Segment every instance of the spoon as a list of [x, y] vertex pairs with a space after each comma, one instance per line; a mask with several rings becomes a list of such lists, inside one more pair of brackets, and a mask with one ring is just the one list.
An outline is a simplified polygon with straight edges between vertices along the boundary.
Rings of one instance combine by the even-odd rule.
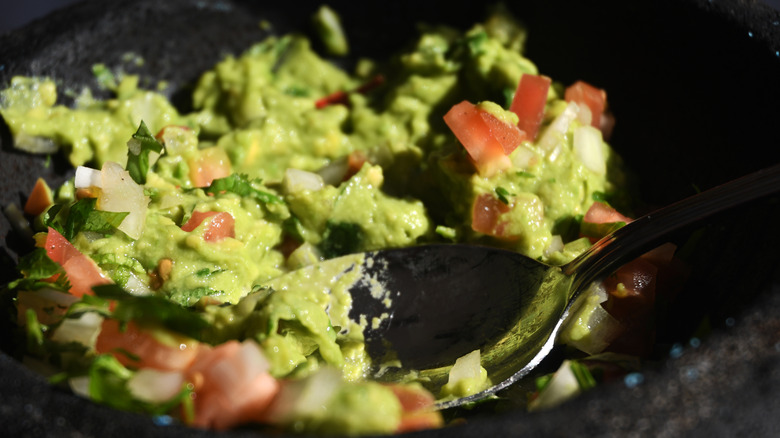
[[[449, 370], [457, 358], [478, 349], [492, 386], [474, 395], [437, 402], [437, 408], [445, 409], [484, 399], [516, 382], [536, 368], [550, 352], [573, 303], [582, 291], [626, 262], [667, 241], [675, 231], [719, 212], [780, 191], [780, 165], [775, 165], [683, 200], [636, 219], [598, 241], [588, 250], [565, 266], [551, 266], [514, 252], [497, 248], [457, 244], [436, 244], [366, 253], [360, 274], [365, 281], [357, 281], [348, 289], [353, 301], [350, 316], [353, 320], [376, 320], [364, 330], [367, 351], [375, 362], [374, 379], [391, 382], [409, 379], [410, 370], [421, 370], [419, 376], [425, 378], [425, 386], [436, 395], [447, 381]], [[390, 301], [376, 297], [377, 281], [389, 294]], [[322, 262], [318, 265], [344, 263], [344, 258]], [[389, 367], [384, 365], [397, 359], [402, 367]]]

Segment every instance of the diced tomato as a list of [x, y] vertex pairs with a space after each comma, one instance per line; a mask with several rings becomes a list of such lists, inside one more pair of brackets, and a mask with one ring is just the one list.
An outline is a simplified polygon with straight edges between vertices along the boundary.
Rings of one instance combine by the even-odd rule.
[[29, 215], [36, 216], [40, 214], [52, 205], [53, 201], [51, 190], [43, 178], [38, 178], [24, 206], [24, 212]]
[[181, 228], [185, 231], [190, 232], [194, 230], [203, 223], [206, 219], [211, 218], [203, 235], [204, 239], [209, 242], [218, 242], [227, 237], [235, 238], [235, 220], [231, 214], [226, 212], [222, 212], [210, 211], [206, 212], [194, 211], [189, 219]]
[[523, 74], [517, 88], [510, 109], [519, 117], [518, 128], [525, 132], [529, 139], [534, 140], [538, 133], [543, 117], [549, 89], [551, 82], [551, 78], [544, 76], [527, 74]]
[[476, 199], [472, 208], [472, 230], [503, 239], [511, 240], [517, 237], [506, 234], [505, 229], [506, 223], [500, 221], [502, 214], [509, 212], [511, 207], [489, 194], [482, 194]]
[[596, 201], [591, 205], [583, 218], [583, 222], [598, 224], [622, 222], [628, 223], [632, 221], [632, 219], [619, 213], [616, 209], [604, 203]]
[[516, 127], [500, 120], [488, 112], [481, 109], [466, 100], [452, 107], [444, 117], [446, 123], [467, 151], [471, 160], [475, 165], [480, 175], [487, 177], [491, 176], [510, 167], [511, 163], [508, 156], [525, 138], [525, 134]]
[[401, 421], [396, 432], [402, 433], [441, 427], [443, 424], [443, 419], [440, 412], [434, 409], [435, 398], [426, 389], [405, 385], [389, 385], [393, 392], [400, 402], [402, 409], [402, 414]]
[[226, 153], [223, 149], [216, 147], [201, 150], [199, 157], [188, 161], [189, 169], [189, 177], [194, 187], [208, 187], [214, 179], [224, 178], [230, 176], [232, 169], [230, 160]]
[[616, 209], [602, 202], [594, 202], [590, 207], [583, 218], [580, 230], [581, 235], [589, 238], [591, 242], [595, 242], [609, 233], [615, 230], [615, 226], [609, 225], [622, 223], [626, 224], [632, 221], [632, 219], [619, 213]]
[[193, 383], [195, 394], [195, 415], [193, 426], [223, 430], [244, 423], [262, 421], [262, 415], [280, 389], [280, 383], [268, 373], [268, 364], [255, 342], [250, 340], [242, 343], [235, 341], [229, 341], [212, 348], [202, 349], [192, 366], [187, 372], [188, 380]]
[[347, 170], [343, 178], [344, 181], [348, 180], [362, 169], [363, 165], [368, 161], [368, 158], [364, 152], [358, 150], [350, 153], [347, 157]]
[[606, 108], [606, 92], [591, 85], [583, 81], [578, 81], [568, 87], [565, 91], [564, 97], [567, 102], [574, 102], [585, 105], [590, 109], [591, 115], [591, 126], [601, 129], [602, 116]]
[[179, 125], [168, 125], [164, 127], [155, 135], [156, 139], [164, 143], [164, 141], [166, 137], [166, 131], [170, 132], [171, 131], [175, 131], [181, 129], [185, 130], [189, 130], [191, 129], [187, 126]]
[[71, 285], [70, 293], [78, 297], [85, 295], [93, 295], [92, 287], [97, 285], [111, 283], [111, 280], [105, 276], [95, 262], [77, 249], [63, 236], [53, 228], [49, 227], [45, 243], [45, 247], [47, 254], [52, 260], [61, 265], [65, 272]]
[[526, 133], [520, 129], [497, 118], [488, 112], [480, 110], [479, 112], [483, 121], [488, 127], [489, 131], [494, 139], [499, 142], [505, 155], [511, 154], [527, 137]]
[[161, 342], [152, 335], [150, 331], [141, 329], [133, 322], [127, 323], [124, 327], [120, 327], [120, 323], [113, 319], [106, 319], [103, 323], [96, 342], [96, 352], [103, 354], [111, 354], [116, 357], [119, 362], [126, 366], [138, 368], [152, 368], [167, 371], [182, 371], [188, 368], [194, 361], [202, 344], [187, 338], [166, 332], [166, 337], [176, 341], [174, 345], [168, 345]]
[[[315, 106], [318, 110], [331, 105], [337, 104], [346, 105], [349, 103], [349, 92], [341, 90], [319, 99], [315, 102]], [[365, 94], [374, 89], [380, 86], [384, 83], [385, 79], [383, 75], [376, 75], [367, 82], [361, 85], [351, 92]]]
[[658, 268], [648, 261], [640, 257], [624, 265], [604, 281], [609, 297], [603, 307], [625, 327], [625, 331], [612, 342], [607, 350], [623, 353], [644, 356], [651, 352], [655, 337], [654, 319], [656, 291], [656, 281], [658, 273]]

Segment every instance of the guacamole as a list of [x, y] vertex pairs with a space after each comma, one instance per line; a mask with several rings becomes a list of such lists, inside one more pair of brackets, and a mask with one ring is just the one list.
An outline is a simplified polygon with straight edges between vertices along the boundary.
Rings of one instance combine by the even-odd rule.
[[[453, 377], [446, 394], [430, 394], [418, 383], [390, 385], [365, 380], [371, 361], [364, 348], [362, 328], [377, 321], [350, 321], [348, 286], [356, 280], [362, 252], [434, 242], [463, 242], [501, 246], [556, 265], [566, 263], [590, 245], [580, 234], [582, 219], [597, 200], [619, 202], [625, 185], [619, 159], [604, 140], [605, 95], [593, 87], [602, 107], [577, 97], [578, 87], [551, 82], [522, 52], [526, 31], [507, 15], [496, 15], [464, 32], [448, 27], [427, 26], [407, 49], [389, 60], [360, 60], [354, 72], [345, 72], [314, 51], [309, 41], [300, 35], [273, 36], [223, 60], [200, 77], [192, 94], [193, 112], [182, 114], [161, 93], [138, 88], [138, 77], [119, 75], [108, 80], [115, 97], [100, 101], [83, 91], [73, 108], [58, 104], [56, 78], [15, 78], [0, 96], [0, 110], [20, 149], [40, 153], [62, 153], [77, 170], [74, 178], [58, 189], [43, 209], [28, 209], [38, 248], [20, 260], [21, 277], [8, 286], [16, 301], [19, 326], [27, 338], [25, 355], [54, 366], [54, 381], [67, 382], [75, 392], [119, 408], [175, 417], [186, 424], [220, 429], [256, 422], [299, 432], [363, 434], [389, 433], [443, 425], [443, 416], [432, 408], [436, 397], [479, 391], [486, 384], [477, 353], [461, 380]], [[321, 10], [317, 19], [331, 54], [341, 55], [349, 49], [334, 11]], [[328, 271], [317, 262], [345, 255], [344, 266]]]

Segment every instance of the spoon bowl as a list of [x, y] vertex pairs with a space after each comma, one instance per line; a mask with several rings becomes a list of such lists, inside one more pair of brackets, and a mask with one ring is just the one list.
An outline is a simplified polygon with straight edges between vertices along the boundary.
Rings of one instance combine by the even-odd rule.
[[[374, 377], [383, 381], [401, 381], [418, 372], [433, 393], [438, 394], [448, 378], [448, 371], [457, 358], [476, 350], [481, 351], [481, 364], [486, 370], [492, 386], [478, 393], [464, 397], [438, 401], [437, 408], [444, 409], [484, 399], [516, 382], [534, 370], [550, 352], [576, 298], [591, 283], [612, 272], [621, 265], [668, 240], [676, 231], [701, 221], [719, 212], [780, 191], [780, 165], [776, 165], [693, 196], [643, 216], [606, 236], [577, 258], [563, 266], [551, 266], [509, 250], [471, 245], [442, 244], [376, 251], [367, 254], [360, 265], [362, 281], [355, 282], [349, 290], [353, 300], [350, 318], [378, 321], [367, 326], [364, 332], [368, 352], [374, 360]], [[377, 280], [389, 295], [378, 299], [375, 290]], [[343, 263], [345, 259], [332, 259], [319, 265]], [[397, 360], [402, 367], [387, 366]], [[353, 269], [355, 264], [350, 262], [347, 269]]]

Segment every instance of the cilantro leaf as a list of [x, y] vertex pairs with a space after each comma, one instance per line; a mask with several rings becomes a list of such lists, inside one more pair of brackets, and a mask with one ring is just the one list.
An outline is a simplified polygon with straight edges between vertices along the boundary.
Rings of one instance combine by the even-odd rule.
[[146, 183], [146, 176], [149, 169], [149, 155], [151, 152], [162, 153], [163, 149], [163, 145], [156, 139], [153, 136], [143, 121], [141, 121], [139, 128], [128, 142], [128, 155], [126, 169], [129, 173], [135, 182], [142, 185]]
[[609, 200], [609, 196], [605, 193], [600, 191], [594, 191], [592, 194], [592, 199], [597, 202], [601, 202], [609, 205], [610, 204]]
[[26, 278], [39, 280], [40, 279], [46, 279], [56, 274], [63, 272], [62, 267], [51, 259], [44, 248], [35, 248], [32, 252], [21, 257], [17, 265], [17, 269], [24, 274]]
[[328, 222], [323, 237], [320, 247], [325, 258], [332, 258], [348, 254], [357, 252], [362, 248], [364, 237], [364, 232], [362, 228], [359, 224], [346, 222]]
[[264, 203], [271, 204], [280, 204], [284, 202], [281, 198], [273, 194], [255, 188], [255, 184], [260, 185], [261, 180], [257, 179], [249, 180], [247, 175], [234, 173], [227, 177], [215, 179], [204, 191], [207, 193], [216, 195], [223, 192], [227, 192], [234, 193], [242, 197], [251, 196]]
[[495, 192], [499, 200], [506, 205], [510, 204], [509, 203], [508, 197], [510, 196], [514, 196], [514, 195], [510, 193], [505, 188], [498, 186], [500, 187], [496, 187]]
[[112, 355], [105, 354], [95, 357], [88, 370], [89, 380], [89, 393], [91, 398], [116, 409], [138, 412], [143, 412], [154, 415], [162, 415], [168, 413], [176, 406], [190, 398], [192, 390], [185, 387], [171, 400], [160, 403], [142, 401], [135, 397], [128, 387], [128, 383], [134, 374], [134, 372], [125, 367]]
[[203, 330], [209, 325], [200, 315], [164, 298], [156, 296], [138, 296], [130, 294], [117, 284], [108, 284], [93, 287], [96, 296], [101, 298], [115, 300], [116, 304], [113, 313], [113, 317], [122, 322], [137, 321], [148, 321], [158, 323], [171, 330], [199, 340]]
[[67, 212], [66, 207], [63, 211], [65, 204], [61, 203], [57, 203], [48, 208], [41, 216], [41, 221], [44, 227], [51, 227], [61, 234], [63, 234], [64, 228], [63, 230], [64, 221], [66, 220]]
[[97, 198], [85, 198], [78, 201], [70, 207], [67, 219], [63, 227], [62, 233], [68, 240], [72, 240], [80, 231], [90, 231], [105, 235], [112, 234], [130, 212], [109, 212], [96, 209]]
[[[37, 290], [44, 288], [49, 288], [63, 291], [67, 291], [70, 287], [67, 277], [61, 266], [49, 258], [44, 248], [37, 248], [30, 253], [20, 258], [16, 268], [25, 276], [8, 284], [9, 289], [14, 290], [14, 289]], [[55, 282], [45, 281], [55, 275], [59, 275]]]

